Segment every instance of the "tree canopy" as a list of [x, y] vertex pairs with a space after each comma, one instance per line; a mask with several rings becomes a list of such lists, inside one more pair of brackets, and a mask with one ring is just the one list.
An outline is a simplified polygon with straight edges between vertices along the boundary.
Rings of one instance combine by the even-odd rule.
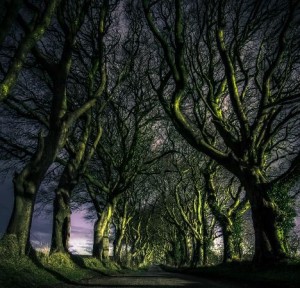
[[[112, 257], [115, 261], [132, 266], [155, 262], [193, 266], [252, 259], [257, 264], [280, 261], [294, 255], [296, 250], [294, 234], [300, 172], [299, 128], [300, 118], [299, 102], [300, 88], [300, 8], [299, 1], [172, 0], [103, 0], [19, 1], [5, 1], [0, 20], [0, 72], [1, 126], [0, 137], [1, 173], [11, 175], [14, 187], [14, 207], [4, 238], [13, 237], [21, 256], [31, 251], [30, 232], [34, 208], [41, 202], [50, 206], [53, 220], [52, 227], [51, 253], [69, 252], [70, 216], [73, 209], [80, 207], [95, 221], [92, 255], [102, 260]], [[113, 246], [113, 252], [109, 252], [109, 243]]]

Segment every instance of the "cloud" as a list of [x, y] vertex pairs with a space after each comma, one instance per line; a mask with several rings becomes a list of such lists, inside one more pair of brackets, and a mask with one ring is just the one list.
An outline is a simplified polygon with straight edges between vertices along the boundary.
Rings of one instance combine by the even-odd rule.
[[70, 243], [70, 249], [69, 247], [70, 252], [74, 254], [85, 255], [91, 255], [92, 253], [92, 249], [93, 243], [92, 239], [82, 238], [71, 238]]

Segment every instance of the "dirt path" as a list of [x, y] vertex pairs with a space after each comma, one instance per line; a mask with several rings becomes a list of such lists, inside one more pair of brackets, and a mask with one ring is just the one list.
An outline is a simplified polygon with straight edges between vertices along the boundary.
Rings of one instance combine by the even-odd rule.
[[170, 273], [162, 271], [158, 266], [152, 266], [148, 271], [142, 272], [132, 273], [124, 275], [111, 277], [105, 277], [97, 278], [86, 280], [79, 285], [59, 284], [52, 287], [55, 288], [74, 288], [95, 287], [93, 288], [102, 287], [120, 287], [124, 288], [129, 287], [145, 287], [149, 288], [153, 287], [157, 288], [162, 287], [188, 287], [211, 288], [237, 288], [250, 287], [246, 285], [225, 283], [216, 279], [216, 281], [197, 277], [189, 275], [180, 274], [176, 273]]

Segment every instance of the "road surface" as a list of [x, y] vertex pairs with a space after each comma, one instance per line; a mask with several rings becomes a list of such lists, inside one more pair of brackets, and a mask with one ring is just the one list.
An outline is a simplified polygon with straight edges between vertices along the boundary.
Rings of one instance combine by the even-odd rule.
[[174, 287], [188, 287], [211, 288], [250, 288], [250, 286], [238, 284], [233, 284], [216, 279], [217, 280], [211, 280], [183, 274], [175, 273], [170, 273], [162, 271], [158, 266], [152, 266], [148, 271], [142, 272], [132, 273], [124, 275], [111, 277], [105, 277], [89, 279], [84, 281], [80, 285], [63, 284], [59, 284], [51, 287], [56, 288], [75, 288], [95, 287], [93, 288], [118, 287], [126, 288], [133, 287], [153, 288]]

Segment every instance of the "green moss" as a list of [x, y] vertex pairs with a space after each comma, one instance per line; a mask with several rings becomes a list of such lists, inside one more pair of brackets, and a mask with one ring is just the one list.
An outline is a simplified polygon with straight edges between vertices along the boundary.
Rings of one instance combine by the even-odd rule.
[[51, 268], [57, 268], [72, 269], [76, 268], [76, 264], [74, 263], [69, 255], [65, 253], [55, 253], [48, 255], [48, 256], [42, 253], [41, 253], [39, 257], [43, 265], [48, 267]]
[[105, 268], [111, 271], [119, 271], [121, 269], [119, 265], [116, 263], [111, 261], [108, 261], [104, 262], [104, 264]]
[[[21, 257], [16, 253], [11, 253], [11, 251], [16, 251], [16, 242], [14, 237], [8, 237], [1, 242], [0, 249], [0, 287], [9, 287], [13, 288], [18, 287], [39, 287], [45, 285], [53, 285], [59, 282], [78, 281], [82, 279], [102, 276], [100, 274], [115, 274], [119, 267], [115, 264], [108, 262], [104, 264], [95, 258], [87, 256], [74, 256], [64, 253], [55, 253], [50, 255], [40, 252], [36, 252], [34, 260], [26, 256]], [[9, 253], [8, 246], [11, 249]]]
[[8, 93], [9, 91], [9, 86], [5, 84], [3, 86], [2, 84], [1, 91], [1, 95], [2, 93], [5, 97]]
[[0, 242], [0, 254], [3, 258], [18, 257], [17, 251], [18, 251], [17, 239], [15, 235], [4, 235]]
[[16, 255], [10, 254], [10, 257], [6, 257], [6, 254], [0, 254], [1, 261], [0, 264], [0, 287], [12, 287], [10, 288], [19, 287], [39, 287], [42, 283], [53, 284], [57, 282], [57, 279], [46, 271], [36, 266], [29, 257], [24, 256], [20, 257]]
[[53, 285], [59, 282], [79, 281], [86, 278], [99, 277], [104, 274], [106, 275], [115, 274], [120, 272], [120, 267], [115, 263], [108, 261], [104, 263], [97, 259], [89, 256], [74, 256], [64, 253], [54, 253], [49, 255], [48, 253], [38, 252], [33, 253], [33, 258], [25, 256], [21, 256], [17, 253], [18, 249], [16, 237], [11, 235], [6, 235], [0, 242], [0, 287], [8, 287], [12, 288], [19, 287], [39, 287], [45, 285]]

